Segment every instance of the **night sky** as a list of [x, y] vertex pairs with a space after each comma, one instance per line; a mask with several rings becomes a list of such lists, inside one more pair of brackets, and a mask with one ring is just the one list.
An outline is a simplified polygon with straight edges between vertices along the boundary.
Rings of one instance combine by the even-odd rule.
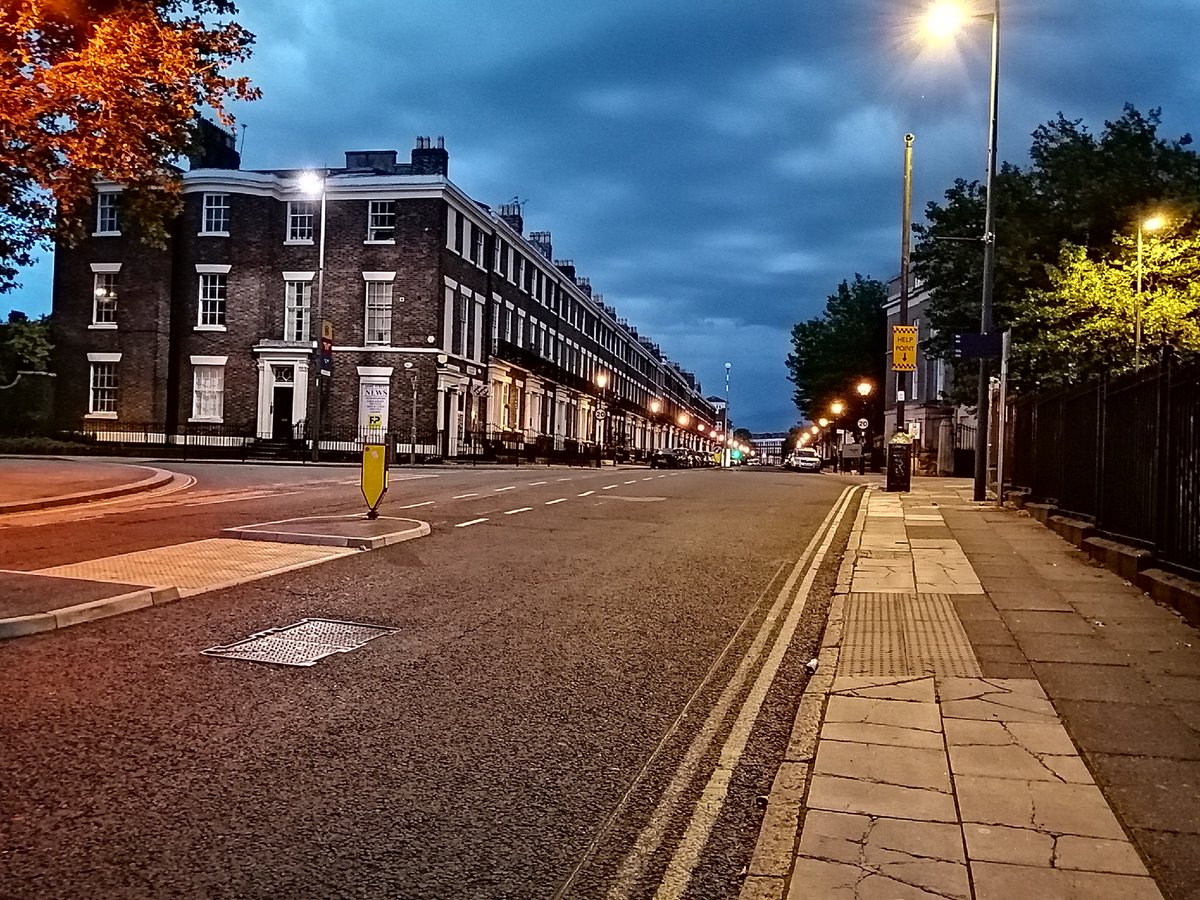
[[[260, 102], [236, 107], [245, 169], [343, 165], [345, 150], [395, 148], [404, 160], [417, 135], [445, 136], [451, 179], [473, 197], [492, 206], [518, 198], [525, 203], [526, 232], [551, 230], [556, 258], [569, 258], [618, 312], [701, 380], [706, 395], [724, 394], [724, 362], [732, 362], [731, 416], [737, 424], [758, 431], [784, 430], [798, 420], [784, 364], [792, 324], [820, 313], [827, 295], [856, 273], [885, 280], [899, 273], [903, 134], [914, 132], [914, 219], [958, 177], [983, 179], [986, 161], [990, 21], [976, 21], [950, 46], [931, 46], [919, 36], [920, 0], [753, 0], [674, 0], [553, 3], [536, 0], [443, 1], [437, 4], [247, 0], [238, 19], [258, 37], [247, 72], [264, 93]], [[1002, 0], [999, 157], [1023, 165], [1033, 129], [1062, 112], [1097, 132], [1128, 103], [1163, 110], [1162, 138], [1200, 131], [1200, 66], [1195, 61], [1200, 5], [1187, 1]], [[49, 261], [23, 274], [24, 288], [0, 298], [0, 315], [12, 307], [36, 315], [50, 310]]]

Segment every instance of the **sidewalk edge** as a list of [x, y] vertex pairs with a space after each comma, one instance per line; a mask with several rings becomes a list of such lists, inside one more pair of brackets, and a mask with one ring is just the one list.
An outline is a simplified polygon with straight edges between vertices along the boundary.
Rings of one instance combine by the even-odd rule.
[[142, 466], [140, 468], [151, 468], [155, 474], [140, 481], [112, 487], [26, 501], [20, 501], [0, 504], [0, 515], [19, 512], [33, 511], [92, 502], [98, 500], [111, 499], [132, 494], [149, 491], [170, 483], [175, 477], [175, 473], [154, 467]]

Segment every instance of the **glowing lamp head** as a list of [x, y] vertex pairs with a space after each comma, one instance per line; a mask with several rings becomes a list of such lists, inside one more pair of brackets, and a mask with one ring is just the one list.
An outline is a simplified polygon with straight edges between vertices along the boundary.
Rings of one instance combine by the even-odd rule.
[[840, 401], [834, 401], [831, 405], [831, 411], [834, 416], [841, 415], [844, 410], [844, 404]]
[[961, 3], [950, 0], [942, 0], [931, 7], [924, 18], [924, 31], [935, 39], [944, 41], [951, 38], [963, 27], [970, 15]]
[[858, 384], [856, 389], [859, 395], [865, 397], [871, 394], [872, 388], [871, 382], [863, 381]]
[[298, 186], [301, 192], [310, 197], [319, 197], [324, 189], [324, 180], [321, 175], [315, 172], [304, 172], [299, 177], [298, 182]]
[[1165, 220], [1162, 216], [1157, 215], [1144, 220], [1141, 224], [1142, 230], [1150, 232], [1155, 231], [1163, 227]]
[[608, 381], [608, 374], [605, 372], [601, 372], [597, 374], [595, 381], [598, 387], [602, 389], [606, 388]]

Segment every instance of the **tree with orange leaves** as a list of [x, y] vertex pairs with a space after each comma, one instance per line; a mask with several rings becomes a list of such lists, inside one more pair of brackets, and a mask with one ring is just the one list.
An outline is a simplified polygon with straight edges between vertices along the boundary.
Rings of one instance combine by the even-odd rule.
[[165, 222], [179, 207], [179, 181], [172, 161], [189, 149], [200, 108], [207, 106], [226, 124], [233, 124], [226, 104], [259, 97], [247, 78], [228, 75], [229, 66], [247, 59], [254, 36], [230, 19], [238, 10], [227, 0], [0, 0], [0, 294], [14, 287], [18, 267], [30, 263], [35, 247], [55, 237], [69, 242], [82, 234], [96, 179], [106, 179], [123, 185], [122, 208], [140, 227], [142, 238], [157, 244], [165, 235]]

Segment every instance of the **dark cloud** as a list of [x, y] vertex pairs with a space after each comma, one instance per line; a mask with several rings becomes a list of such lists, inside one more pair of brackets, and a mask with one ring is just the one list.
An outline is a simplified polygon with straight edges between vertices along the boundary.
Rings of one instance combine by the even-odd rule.
[[[963, 36], [955, 52], [923, 46], [914, 36], [920, 0], [842, 0], [838, 3], [610, 0], [602, 4], [553, 4], [536, 0], [450, 1], [432, 5], [262, 0], [246, 6], [241, 19], [259, 38], [248, 72], [263, 89], [264, 100], [240, 110], [247, 168], [337, 164], [347, 148], [410, 147], [413, 134], [446, 135], [453, 181], [485, 203], [524, 199], [528, 229], [553, 231], [556, 256], [570, 259], [624, 316], [700, 377], [708, 393], [724, 393], [724, 362], [732, 362], [732, 414], [738, 422], [758, 430], [783, 429], [796, 420], [783, 367], [793, 323], [820, 313], [825, 297], [856, 272], [886, 280], [899, 269], [902, 134], [914, 131], [914, 209], [917, 215], [957, 177], [984, 177], [988, 87], [988, 28], [984, 22]], [[1200, 129], [1200, 70], [1194, 64], [1190, 38], [1200, 32], [1200, 8], [1170, 0], [1142, 0], [1135, 4], [1084, 4], [1074, 0], [1003, 0], [1000, 157], [1022, 164], [1032, 130], [1061, 111], [1098, 131], [1128, 103], [1163, 108], [1165, 137]], [[11, 297], [12, 306], [38, 312], [49, 308], [48, 265], [29, 273], [26, 290]]]

